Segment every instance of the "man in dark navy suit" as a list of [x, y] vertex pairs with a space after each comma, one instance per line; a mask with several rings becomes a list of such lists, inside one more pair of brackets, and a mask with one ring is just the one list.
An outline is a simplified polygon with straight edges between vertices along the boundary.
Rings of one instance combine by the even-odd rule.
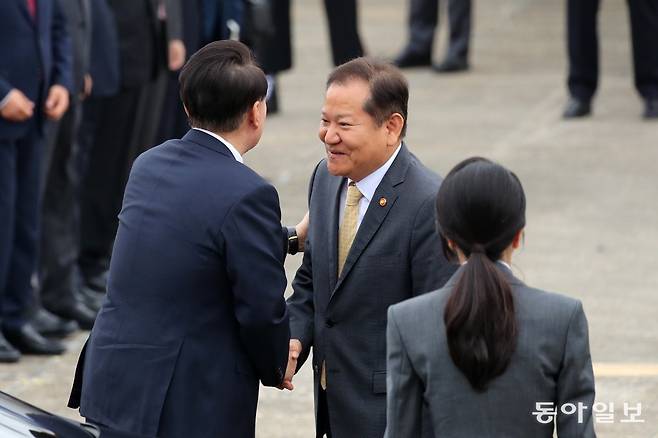
[[27, 315], [34, 304], [30, 280], [36, 266], [38, 238], [39, 196], [41, 164], [43, 149], [43, 126], [45, 118], [60, 119], [67, 109], [69, 101], [69, 91], [72, 87], [71, 72], [71, 47], [59, 1], [17, 0], [3, 0], [0, 4], [0, 250], [0, 319], [4, 336], [0, 335], [0, 362], [17, 361], [20, 356], [20, 352], [38, 354], [57, 354], [65, 351], [61, 344], [43, 338], [28, 321]]
[[287, 283], [283, 266], [285, 233], [280, 224], [280, 208], [276, 189], [242, 163], [242, 155], [258, 144], [266, 117], [266, 79], [245, 45], [234, 41], [219, 41], [204, 47], [189, 60], [180, 76], [181, 96], [193, 128], [180, 140], [170, 140], [143, 153], [133, 165], [126, 189], [110, 266], [108, 292], [78, 366], [69, 407], [78, 407], [88, 421], [142, 436], [175, 437], [254, 436], [259, 381], [265, 385], [293, 388], [284, 378], [288, 364], [289, 324], [283, 293]]

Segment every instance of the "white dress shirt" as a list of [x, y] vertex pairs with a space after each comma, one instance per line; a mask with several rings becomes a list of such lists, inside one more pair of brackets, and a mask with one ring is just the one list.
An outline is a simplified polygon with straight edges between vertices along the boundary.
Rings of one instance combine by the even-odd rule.
[[195, 127], [194, 129], [205, 133], [215, 138], [224, 144], [229, 150], [233, 155], [237, 162], [244, 163], [243, 159], [241, 155], [233, 145], [222, 137], [215, 133], [204, 129]]
[[[357, 187], [363, 196], [359, 202], [359, 213], [357, 221], [357, 231], [364, 217], [370, 203], [381, 181], [397, 156], [401, 148], [401, 142], [390, 158], [379, 168], [367, 176], [355, 183]], [[341, 191], [340, 199], [339, 218], [339, 222], [342, 224], [347, 193], [347, 186], [352, 181], [348, 178]]]

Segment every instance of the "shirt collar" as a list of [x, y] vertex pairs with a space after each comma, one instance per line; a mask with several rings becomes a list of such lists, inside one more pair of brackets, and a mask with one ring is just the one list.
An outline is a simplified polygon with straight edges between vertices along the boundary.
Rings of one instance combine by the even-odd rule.
[[[388, 170], [397, 156], [401, 148], [401, 142], [400, 144], [390, 158], [379, 168], [359, 181], [355, 183], [360, 192], [367, 201], [370, 202], [374, 195], [377, 188]], [[348, 185], [352, 180], [348, 178]]]
[[223, 143], [227, 147], [234, 157], [236, 161], [241, 162], [239, 163], [244, 163], [243, 158], [237, 150], [232, 144], [222, 137], [215, 133], [204, 129], [195, 127], [194, 129], [205, 133], [213, 137]]

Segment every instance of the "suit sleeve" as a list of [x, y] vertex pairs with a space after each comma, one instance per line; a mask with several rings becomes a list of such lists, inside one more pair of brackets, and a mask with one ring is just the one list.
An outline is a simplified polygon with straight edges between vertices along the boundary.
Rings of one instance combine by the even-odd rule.
[[422, 396], [423, 392], [422, 383], [414, 371], [405, 348], [395, 316], [395, 310], [392, 306], [388, 311], [387, 338], [387, 425], [385, 438], [399, 438], [422, 437], [422, 411], [423, 403]]
[[414, 296], [441, 288], [456, 270], [457, 266], [449, 262], [443, 254], [439, 237], [436, 228], [436, 215], [434, 205], [434, 194], [425, 200], [417, 212], [412, 230], [410, 254], [410, 270], [412, 277], [412, 292]]
[[[298, 370], [307, 359], [314, 341], [314, 315], [315, 311], [314, 306], [313, 285], [312, 252], [311, 236], [313, 232], [313, 227], [312, 225], [313, 217], [310, 213], [309, 220], [309, 230], [305, 244], [302, 264], [298, 270], [292, 283], [293, 293], [287, 302], [290, 313], [290, 318], [291, 338], [301, 340], [303, 350], [298, 361]], [[309, 211], [313, 187], [318, 168], [323, 162], [322, 160], [314, 170], [311, 177], [309, 185]]]
[[167, 12], [167, 41], [178, 40], [182, 40], [183, 38], [182, 4], [180, 3], [184, 0], [165, 0], [165, 5]]
[[57, 84], [63, 86], [73, 93], [73, 49], [70, 35], [66, 25], [66, 19], [58, 0], [53, 1], [52, 41], [53, 59], [53, 67], [51, 85]]
[[263, 185], [242, 198], [229, 212], [223, 224], [221, 232], [224, 243], [227, 271], [234, 300], [234, 312], [240, 327], [241, 340], [263, 384], [267, 386], [277, 386], [282, 382], [288, 358], [289, 324], [287, 309], [283, 295], [287, 284], [284, 271], [280, 237], [281, 229], [278, 195], [272, 186]]
[[[591, 438], [595, 437], [592, 415], [592, 411], [595, 395], [594, 377], [593, 372], [589, 347], [588, 330], [588, 324], [580, 301], [578, 301], [576, 308], [571, 316], [566, 336], [564, 355], [557, 383], [557, 437], [576, 437]], [[560, 407], [568, 403], [574, 404], [577, 408], [580, 402], [584, 405], [582, 421], [577, 414], [567, 415], [561, 412]]]

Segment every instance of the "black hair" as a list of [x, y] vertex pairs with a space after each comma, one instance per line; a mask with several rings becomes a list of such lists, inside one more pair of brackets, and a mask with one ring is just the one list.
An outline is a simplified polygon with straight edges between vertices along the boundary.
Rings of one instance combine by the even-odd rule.
[[223, 40], [210, 43], [195, 53], [184, 66], [179, 77], [181, 99], [187, 110], [191, 126], [205, 129], [215, 132], [231, 132], [238, 128], [248, 110], [257, 102], [265, 98], [267, 90], [267, 81], [263, 72], [258, 66], [249, 48], [240, 42], [228, 40]]
[[436, 198], [437, 220], [444, 253], [452, 259], [455, 255], [448, 245], [448, 240], [454, 242], [468, 260], [447, 301], [444, 313], [447, 340], [451, 357], [455, 364], [463, 373], [476, 391], [484, 391], [490, 381], [504, 372], [508, 365], [516, 345], [517, 331], [514, 302], [511, 287], [505, 275], [495, 264], [505, 249], [509, 247], [517, 233], [524, 228], [526, 200], [522, 186], [517, 176], [502, 166], [484, 158], [474, 157], [463, 161], [453, 168], [442, 183]]

